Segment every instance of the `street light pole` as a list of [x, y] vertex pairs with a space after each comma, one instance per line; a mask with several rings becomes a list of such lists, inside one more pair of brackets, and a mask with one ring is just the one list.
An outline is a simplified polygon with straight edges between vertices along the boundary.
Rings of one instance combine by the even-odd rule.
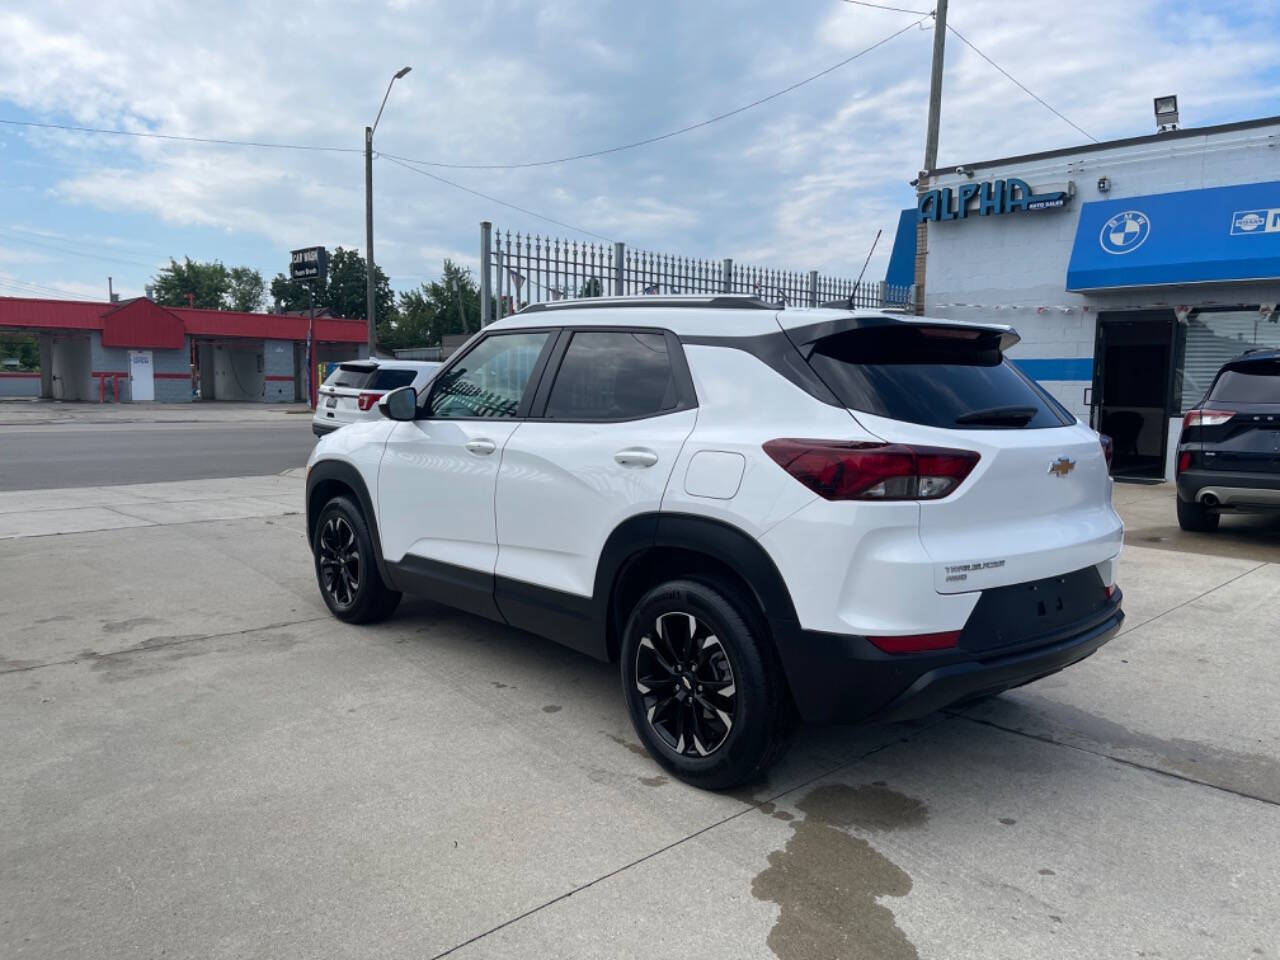
[[376, 354], [376, 276], [373, 237], [373, 209], [372, 184], [373, 136], [394, 82], [408, 74], [413, 68], [406, 66], [394, 74], [388, 86], [373, 125], [365, 128], [365, 175], [366, 197], [366, 297], [368, 353], [371, 360]]

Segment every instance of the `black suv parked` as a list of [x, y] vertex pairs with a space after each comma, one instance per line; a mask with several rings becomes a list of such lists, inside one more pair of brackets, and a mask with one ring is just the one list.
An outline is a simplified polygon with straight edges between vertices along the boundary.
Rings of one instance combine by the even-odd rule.
[[1177, 462], [1177, 516], [1183, 530], [1206, 532], [1216, 529], [1223, 511], [1280, 511], [1280, 350], [1252, 350], [1222, 366], [1201, 404], [1186, 414], [1179, 443]]

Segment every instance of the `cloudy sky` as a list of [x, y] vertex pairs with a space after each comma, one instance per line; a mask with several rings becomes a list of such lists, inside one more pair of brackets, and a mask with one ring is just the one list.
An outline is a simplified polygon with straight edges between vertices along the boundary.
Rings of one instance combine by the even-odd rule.
[[[632, 246], [776, 267], [856, 275], [878, 227], [887, 233], [867, 275], [882, 277], [898, 209], [913, 203], [909, 182], [922, 161], [932, 22], [908, 13], [871, 9], [838, 0], [646, 0], [403, 0], [356, 2], [7, 0], [0, 14], [0, 119], [338, 148], [351, 152], [262, 149], [76, 133], [0, 123], [0, 294], [105, 297], [107, 275], [126, 296], [136, 294], [169, 256], [254, 265], [268, 277], [285, 268], [289, 249], [312, 244], [364, 247], [362, 139], [392, 72], [407, 63], [414, 71], [396, 85], [376, 136], [378, 151], [445, 164], [521, 163], [604, 149], [698, 122], [778, 91], [906, 28], [874, 51], [782, 97], [685, 135], [603, 157], [521, 169], [425, 168], [495, 200], [481, 198], [378, 158], [374, 166], [377, 258], [399, 290], [436, 277], [446, 255], [475, 267], [482, 218], [511, 229], [592, 239], [496, 203], [500, 200]], [[1280, 0], [951, 0], [950, 21], [967, 39], [1098, 140], [1153, 132], [1151, 96], [1178, 93], [1184, 127], [1280, 114]], [[1084, 137], [949, 35], [939, 162], [948, 164], [1078, 144]], [[928, 12], [929, 3], [882, 1]]]

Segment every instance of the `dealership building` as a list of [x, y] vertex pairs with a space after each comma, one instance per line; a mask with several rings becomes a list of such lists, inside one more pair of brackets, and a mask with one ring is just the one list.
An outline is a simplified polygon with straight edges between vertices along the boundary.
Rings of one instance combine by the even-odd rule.
[[[190, 402], [194, 399], [286, 403], [307, 400], [307, 342], [310, 323], [308, 316], [221, 311], [160, 306], [146, 298], [113, 303], [0, 297], [0, 330], [37, 335], [40, 348], [40, 372], [0, 371], [0, 396], [29, 396], [57, 400], [99, 402]], [[367, 330], [363, 320], [325, 317], [315, 319], [313, 334], [316, 364], [353, 359], [365, 352]]]
[[1280, 348], [1280, 117], [1192, 129], [1175, 129], [1176, 112], [1158, 134], [991, 160], [968, 160], [920, 174], [916, 208], [902, 214], [887, 281], [922, 288], [924, 314], [1011, 324], [1023, 338], [1009, 356], [1077, 415], [1116, 440], [1115, 475], [1135, 479], [1170, 479], [1182, 414], [1200, 401], [1221, 363], [1254, 347]]

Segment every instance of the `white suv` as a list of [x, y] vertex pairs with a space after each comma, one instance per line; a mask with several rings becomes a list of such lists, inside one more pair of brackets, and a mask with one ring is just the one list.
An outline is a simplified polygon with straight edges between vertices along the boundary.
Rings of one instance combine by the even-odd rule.
[[339, 363], [317, 390], [317, 405], [313, 420], [313, 433], [319, 438], [347, 424], [364, 420], [379, 420], [381, 416], [375, 407], [378, 400], [390, 390], [409, 386], [421, 391], [442, 364], [438, 362], [366, 360]]
[[323, 598], [336, 617], [353, 623], [379, 620], [409, 591], [549, 638], [596, 657], [621, 662], [623, 694], [638, 735], [658, 762], [688, 783], [719, 789], [756, 777], [778, 756], [789, 720], [899, 720], [1039, 679], [1094, 653], [1124, 620], [1113, 575], [1124, 532], [1112, 505], [1106, 440], [1083, 425], [1002, 356], [1018, 336], [1008, 327], [857, 310], [780, 308], [751, 298], [719, 296], [575, 301], [534, 305], [485, 329], [452, 358], [426, 391], [394, 390], [378, 404], [384, 419], [347, 428], [319, 442], [307, 468], [307, 527]]

